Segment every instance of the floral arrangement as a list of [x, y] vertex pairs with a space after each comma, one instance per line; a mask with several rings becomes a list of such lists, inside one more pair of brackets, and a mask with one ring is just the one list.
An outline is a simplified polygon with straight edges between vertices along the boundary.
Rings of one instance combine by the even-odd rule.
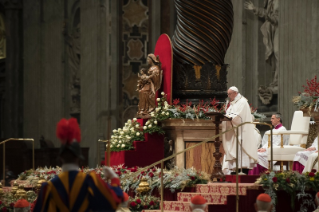
[[0, 199], [0, 211], [5, 212], [13, 212], [14, 210], [14, 202], [9, 203], [7, 202], [2, 202]]
[[169, 105], [166, 100], [166, 94], [162, 92], [162, 98], [157, 98], [158, 106], [155, 111], [156, 111], [154, 115], [156, 119], [161, 120], [165, 120], [170, 118], [173, 119], [193, 119], [191, 120], [200, 119], [209, 119], [209, 117], [205, 116], [204, 112], [216, 112], [225, 113], [225, 108], [223, 104], [221, 107], [219, 101], [214, 98], [214, 99], [209, 102], [204, 102], [204, 100], [199, 101], [199, 105], [194, 105], [190, 102], [187, 100], [185, 104], [179, 104], [181, 100], [177, 99], [173, 100], [173, 105]]
[[309, 80], [307, 78], [307, 85], [303, 85], [304, 91], [302, 92], [298, 92], [299, 94], [299, 96], [294, 96], [293, 99], [293, 103], [300, 109], [308, 109], [309, 114], [313, 107], [315, 112], [318, 112], [319, 106], [319, 82], [317, 82], [317, 77], [316, 75], [313, 79]]
[[255, 119], [256, 120], [261, 121], [265, 119], [266, 117], [264, 114], [260, 113], [257, 112], [257, 108], [255, 108], [250, 105], [251, 113], [254, 117]]
[[[5, 192], [0, 201], [0, 211], [5, 212], [13, 212], [14, 210], [14, 205], [18, 198], [11, 194], [13, 193], [10, 192]], [[28, 191], [27, 194], [27, 199], [26, 199], [30, 204], [34, 202], [36, 200], [37, 196], [37, 194], [36, 193], [32, 191]]]
[[283, 190], [290, 194], [291, 198], [291, 206], [293, 209], [296, 197], [299, 199], [303, 199], [303, 204], [300, 209], [301, 211], [305, 210], [306, 205], [314, 205], [313, 198], [311, 195], [305, 193], [305, 189], [311, 189], [315, 191], [319, 191], [319, 174], [314, 168], [312, 171], [304, 174], [301, 174], [297, 172], [288, 171], [284, 172], [270, 172], [268, 171], [263, 174], [257, 179], [256, 184], [262, 185], [266, 192], [271, 196], [272, 202], [275, 206], [277, 198], [276, 191]]
[[123, 128], [115, 129], [113, 130], [113, 134], [111, 137], [111, 146], [110, 144], [111, 151], [117, 152], [118, 151], [129, 150], [134, 149], [133, 142], [136, 141], [144, 141], [144, 133], [154, 134], [152, 133], [165, 134], [165, 132], [162, 128], [160, 122], [169, 119], [209, 119], [209, 117], [205, 116], [204, 112], [219, 112], [224, 113], [224, 106], [220, 106], [219, 102], [215, 98], [209, 102], [205, 102], [201, 100], [198, 105], [193, 105], [192, 102], [188, 102], [179, 105], [180, 101], [178, 98], [173, 101], [173, 105], [169, 105], [167, 101], [167, 96], [163, 91], [160, 97], [156, 99], [157, 103], [157, 106], [154, 111], [150, 113], [151, 117], [142, 128], [135, 117], [133, 120], [128, 120]]
[[[187, 169], [175, 167], [174, 169], [164, 171], [163, 182], [165, 188], [169, 188], [173, 192], [178, 189], [182, 190], [186, 187], [191, 187], [197, 184], [207, 184], [209, 180], [209, 175], [204, 172], [199, 172], [192, 168]], [[161, 169], [155, 167], [146, 171], [142, 171], [138, 176], [132, 176], [132, 173], [140, 171], [140, 168], [136, 167], [130, 168], [126, 168], [122, 166], [113, 167], [116, 173], [120, 176], [122, 189], [126, 192], [130, 190], [136, 190], [139, 184], [142, 177], [146, 178], [149, 184], [151, 189], [150, 193], [155, 189], [159, 189], [161, 186], [161, 177], [160, 175]]]
[[[178, 189], [183, 189], [186, 187], [191, 187], [197, 184], [207, 184], [209, 180], [209, 175], [204, 172], [199, 172], [192, 168], [186, 169], [176, 167], [170, 170], [164, 170], [164, 184], [165, 188], [169, 188], [173, 192]], [[127, 168], [120, 165], [112, 167], [116, 174], [120, 177], [121, 181], [121, 186], [124, 191], [135, 190], [138, 186], [142, 177], [146, 178], [152, 190], [151, 191], [161, 186], [160, 168], [154, 167], [146, 171], [142, 171], [140, 175], [136, 176], [132, 176], [132, 173], [139, 172], [142, 168], [137, 167]], [[29, 170], [20, 174], [20, 176], [26, 174], [24, 183], [29, 184], [35, 187], [40, 176], [45, 178], [48, 181], [52, 179], [61, 172], [61, 167], [51, 168], [44, 168], [39, 168], [35, 171]], [[96, 168], [83, 168], [78, 170], [85, 173], [89, 173], [93, 171], [97, 174], [102, 178], [104, 178], [104, 174], [101, 167], [97, 166]]]
[[160, 199], [157, 197], [146, 195], [140, 196], [138, 195], [134, 197], [136, 198], [129, 198], [129, 209], [132, 211], [152, 210], [159, 209], [160, 207]]
[[138, 123], [136, 118], [132, 119], [134, 120], [128, 120], [123, 128], [114, 129], [113, 131], [113, 135], [111, 137], [111, 143], [110, 145], [111, 151], [118, 152], [116, 151], [129, 150], [134, 149], [133, 145], [133, 141], [143, 141], [144, 139], [144, 133], [139, 123]]

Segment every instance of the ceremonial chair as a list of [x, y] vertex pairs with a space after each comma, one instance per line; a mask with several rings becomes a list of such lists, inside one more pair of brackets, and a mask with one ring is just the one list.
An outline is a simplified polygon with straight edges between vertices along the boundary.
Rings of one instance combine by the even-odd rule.
[[[283, 171], [283, 162], [290, 162], [290, 170], [292, 170], [293, 161], [295, 154], [299, 151], [304, 151], [306, 146], [309, 129], [310, 117], [304, 117], [302, 111], [295, 111], [294, 114], [291, 126], [291, 130], [283, 131], [273, 132], [273, 135], [281, 135], [281, 146], [273, 146], [273, 161], [277, 161], [280, 162], [280, 170]], [[270, 147], [271, 137], [270, 131], [265, 133], [268, 135], [268, 147], [267, 151], [268, 155], [269, 167], [270, 167], [271, 152]], [[282, 142], [284, 142], [283, 135], [290, 135], [289, 138], [287, 146]], [[287, 168], [288, 170], [288, 165]]]

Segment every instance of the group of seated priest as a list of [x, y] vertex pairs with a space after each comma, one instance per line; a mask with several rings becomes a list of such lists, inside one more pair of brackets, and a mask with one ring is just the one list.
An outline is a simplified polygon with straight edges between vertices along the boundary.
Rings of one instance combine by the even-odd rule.
[[[317, 162], [318, 154], [318, 137], [316, 137], [312, 144], [309, 148], [305, 148], [301, 151], [298, 151], [295, 155], [293, 160], [288, 163], [293, 163], [292, 170], [300, 172], [300, 173], [311, 172], [312, 169], [316, 169], [318, 166]], [[259, 175], [264, 172], [268, 170], [270, 165], [270, 160], [269, 156], [270, 146], [269, 137], [270, 131], [267, 131], [264, 135], [259, 149], [258, 150], [258, 162], [253, 169], [249, 171], [249, 175]], [[289, 135], [281, 133], [288, 130], [282, 125], [282, 115], [279, 113], [274, 113], [271, 118], [271, 122], [274, 128], [273, 129], [272, 143], [273, 147], [279, 147], [283, 145], [288, 145], [289, 139]], [[274, 171], [277, 170], [279, 166], [274, 166]], [[275, 165], [278, 161], [273, 161], [273, 165]], [[298, 145], [290, 145], [293, 146], [300, 146]], [[258, 144], [258, 138], [257, 141]]]

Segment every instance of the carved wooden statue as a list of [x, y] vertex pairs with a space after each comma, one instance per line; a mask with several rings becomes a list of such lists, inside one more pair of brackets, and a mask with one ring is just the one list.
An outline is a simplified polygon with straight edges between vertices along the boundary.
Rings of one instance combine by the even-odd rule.
[[156, 91], [158, 91], [161, 85], [162, 81], [162, 76], [161, 63], [158, 56], [157, 57], [153, 54], [149, 54], [147, 58], [147, 61], [149, 66], [148, 70], [144, 69], [140, 71], [138, 83], [139, 99], [138, 112], [138, 116], [148, 116], [151, 112], [155, 110], [155, 95]]

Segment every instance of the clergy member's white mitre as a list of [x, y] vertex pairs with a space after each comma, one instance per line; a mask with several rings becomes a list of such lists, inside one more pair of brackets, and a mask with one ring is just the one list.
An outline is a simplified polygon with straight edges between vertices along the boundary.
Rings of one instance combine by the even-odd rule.
[[229, 88], [229, 89], [234, 91], [238, 93], [239, 91], [237, 87], [233, 86]]

